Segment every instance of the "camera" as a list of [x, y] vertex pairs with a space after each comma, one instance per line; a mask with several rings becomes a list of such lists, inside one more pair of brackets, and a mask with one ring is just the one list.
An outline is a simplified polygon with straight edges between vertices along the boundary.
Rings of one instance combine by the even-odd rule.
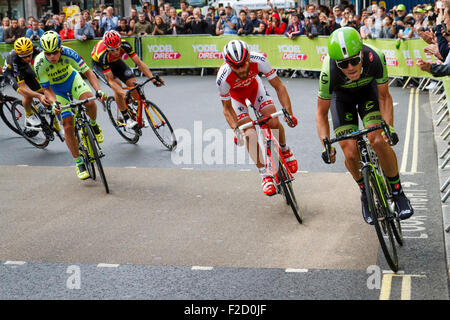
[[226, 13], [222, 11], [220, 14], [220, 16], [225, 16], [226, 14]]

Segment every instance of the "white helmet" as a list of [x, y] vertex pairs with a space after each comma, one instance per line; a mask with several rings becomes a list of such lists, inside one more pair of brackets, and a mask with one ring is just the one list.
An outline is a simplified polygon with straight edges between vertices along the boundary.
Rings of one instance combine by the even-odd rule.
[[246, 61], [249, 56], [249, 52], [248, 45], [244, 41], [238, 40], [232, 40], [226, 44], [223, 50], [223, 55], [225, 62], [232, 66], [240, 66]]

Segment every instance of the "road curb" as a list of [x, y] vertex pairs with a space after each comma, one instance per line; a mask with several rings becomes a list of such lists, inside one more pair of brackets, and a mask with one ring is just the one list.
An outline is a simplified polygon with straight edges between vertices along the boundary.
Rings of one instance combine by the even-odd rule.
[[450, 183], [443, 191], [442, 188], [447, 181], [450, 181], [450, 161], [442, 168], [446, 161], [447, 157], [450, 157], [450, 152], [446, 152], [450, 146], [450, 134], [448, 138], [446, 135], [450, 130], [450, 118], [448, 113], [446, 117], [443, 113], [447, 112], [447, 107], [442, 107], [445, 100], [438, 101], [442, 93], [433, 94], [430, 90], [429, 99], [431, 106], [431, 114], [433, 126], [435, 143], [437, 154], [438, 173], [439, 181], [439, 187], [441, 190], [441, 196], [440, 194], [443, 220], [443, 230], [445, 246], [447, 267], [448, 274], [450, 278], [450, 233], [444, 230], [450, 226], [450, 195], [445, 202], [442, 201], [447, 192], [450, 191]]

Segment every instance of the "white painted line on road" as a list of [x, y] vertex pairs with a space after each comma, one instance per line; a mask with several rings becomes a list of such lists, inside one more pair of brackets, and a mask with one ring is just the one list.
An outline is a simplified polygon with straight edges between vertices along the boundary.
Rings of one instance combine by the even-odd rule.
[[310, 171], [299, 171], [299, 173], [308, 173]]
[[240, 171], [243, 171], [248, 172], [252, 170], [250, 169], [240, 169]]
[[398, 102], [393, 102], [393, 105], [394, 107], [398, 105]]
[[138, 167], [135, 166], [126, 166], [128, 167], [123, 167], [125, 168], [134, 169]]
[[208, 271], [213, 269], [213, 267], [205, 266], [192, 266], [191, 270], [197, 270], [204, 271]]
[[97, 266], [97, 267], [102, 268], [102, 267], [105, 268], [116, 268], [120, 265], [118, 264], [111, 264], [103, 263], [99, 263]]
[[406, 132], [404, 141], [404, 145], [401, 164], [400, 171], [402, 173], [406, 172], [407, 161], [408, 159], [409, 146], [410, 136], [412, 117], [412, 112], [413, 96], [414, 88], [411, 88], [410, 95], [407, 120]]
[[3, 264], [8, 265], [23, 265], [27, 263], [24, 261], [7, 261]]
[[195, 168], [189, 167], [184, 167], [180, 169], [184, 170], [192, 170]]
[[284, 270], [286, 271], [284, 272], [289, 273], [307, 273], [308, 271], [308, 269], [298, 269], [292, 268], [288, 268]]
[[28, 165], [15, 165], [18, 167], [28, 167]]
[[419, 134], [419, 90], [416, 90], [415, 103], [415, 116], [414, 131], [413, 150], [412, 165], [411, 172], [415, 173], [417, 170], [418, 162], [418, 158], [419, 146], [418, 147]]

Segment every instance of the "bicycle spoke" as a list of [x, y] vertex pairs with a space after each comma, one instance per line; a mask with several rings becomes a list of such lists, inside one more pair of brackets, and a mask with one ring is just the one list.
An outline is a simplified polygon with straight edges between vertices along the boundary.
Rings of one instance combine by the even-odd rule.
[[117, 131], [127, 142], [132, 143], [137, 143], [140, 137], [136, 130], [132, 129], [126, 127], [125, 122], [116, 102], [113, 97], [109, 97], [107, 103], [107, 109], [110, 120]]
[[173, 130], [168, 120], [164, 114], [156, 105], [149, 101], [146, 101], [146, 105], [145, 112], [150, 125], [158, 138], [167, 149], [171, 150], [175, 150], [177, 143]]

